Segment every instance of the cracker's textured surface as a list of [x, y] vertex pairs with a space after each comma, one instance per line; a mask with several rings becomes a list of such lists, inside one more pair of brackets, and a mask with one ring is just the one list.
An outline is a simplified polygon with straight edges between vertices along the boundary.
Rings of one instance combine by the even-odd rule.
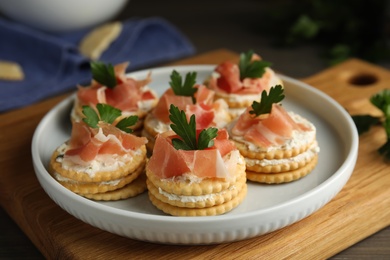
[[18, 63], [10, 61], [0, 60], [0, 79], [5, 80], [19, 81], [24, 79], [24, 73], [22, 67]]
[[246, 185], [246, 179], [245, 175], [241, 175], [243, 176], [237, 180], [237, 182], [228, 188], [220, 192], [206, 195], [200, 195], [205, 197], [205, 199], [201, 201], [196, 201], [197, 196], [191, 196], [195, 201], [188, 201], [184, 202], [179, 200], [174, 200], [170, 199], [164, 195], [159, 192], [159, 188], [155, 186], [147, 179], [147, 186], [150, 193], [157, 199], [165, 203], [169, 204], [173, 206], [189, 208], [201, 208], [210, 207], [222, 204], [227, 202], [235, 198]]
[[273, 184], [290, 182], [296, 180], [300, 179], [308, 174], [313, 170], [316, 165], [318, 161], [318, 155], [316, 155], [312, 160], [303, 167], [291, 171], [276, 173], [267, 173], [255, 172], [247, 170], [247, 179], [254, 182]]
[[246, 166], [247, 172], [248, 170], [250, 171], [266, 173], [274, 173], [285, 172], [295, 170], [303, 167], [307, 164], [311, 162], [313, 158], [316, 154], [312, 154], [314, 155], [311, 157], [309, 156], [305, 157], [298, 161], [290, 160], [289, 161], [287, 157], [287, 161], [283, 163], [271, 165], [266, 165], [264, 166], [260, 165], [261, 160], [258, 160], [255, 164], [247, 162]]
[[220, 215], [228, 212], [239, 205], [244, 199], [247, 193], [247, 185], [244, 186], [240, 193], [233, 199], [229, 201], [222, 204], [210, 207], [202, 208], [184, 208], [170, 205], [159, 200], [155, 197], [149, 191], [149, 197], [153, 205], [154, 205], [161, 210], [166, 213], [175, 216], [211, 216]]
[[138, 168], [145, 162], [146, 158], [146, 146], [144, 145], [140, 148], [142, 153], [137, 153], [133, 155], [133, 160], [125, 165], [114, 171], [106, 171], [96, 172], [94, 176], [90, 176], [89, 174], [82, 172], [78, 172], [70, 169], [66, 169], [62, 168], [62, 164], [56, 161], [56, 159], [59, 154], [57, 150], [55, 150], [51, 158], [50, 165], [50, 169], [67, 178], [82, 182], [96, 182], [109, 181], [114, 179], [118, 179], [123, 177], [134, 171]]
[[146, 174], [148, 178], [154, 185], [154, 186], [162, 188], [166, 192], [175, 194], [180, 195], [195, 195], [195, 196], [215, 193], [219, 192], [228, 188], [236, 182], [240, 177], [245, 170], [245, 164], [238, 164], [237, 166], [236, 175], [227, 180], [223, 179], [215, 178], [210, 178], [204, 179], [198, 183], [192, 182], [190, 185], [190, 181], [179, 181], [171, 178], [167, 179], [160, 179], [154, 174], [148, 170], [148, 167], [146, 167]]
[[125, 199], [137, 196], [147, 190], [146, 183], [146, 178], [145, 174], [142, 174], [132, 182], [121, 188], [113, 191], [109, 191], [104, 193], [90, 194], [85, 194], [81, 195], [83, 196], [90, 199], [102, 201], [111, 201]]
[[253, 151], [249, 150], [247, 146], [243, 143], [233, 139], [231, 139], [235, 144], [237, 148], [244, 157], [252, 159], [260, 159], [258, 160], [265, 159], [269, 160], [274, 159], [280, 159], [293, 157], [306, 151], [310, 148], [312, 144], [315, 140], [315, 137], [311, 142], [291, 149], [277, 149], [270, 151]]
[[110, 180], [110, 182], [116, 182], [115, 185], [104, 182], [80, 182], [71, 180], [67, 181], [64, 181], [56, 177], [56, 174], [52, 174], [57, 181], [65, 187], [70, 190], [76, 193], [81, 194], [90, 194], [103, 193], [109, 191], [115, 190], [121, 188], [130, 183], [137, 178], [140, 174], [144, 172], [145, 163], [143, 163], [134, 171], [125, 176], [121, 178], [116, 180], [117, 179]]
[[120, 34], [122, 30], [122, 22], [113, 22], [111, 23], [104, 24], [96, 28], [86, 35], [80, 42], [79, 47], [80, 53], [93, 60], [99, 59], [102, 54], [109, 46], [113, 41], [115, 41]]
[[144, 125], [144, 129], [150, 136], [154, 136], [155, 138], [159, 132], [155, 130], [154, 126], [156, 121], [158, 121], [151, 112], [150, 114], [149, 113], [145, 118]]

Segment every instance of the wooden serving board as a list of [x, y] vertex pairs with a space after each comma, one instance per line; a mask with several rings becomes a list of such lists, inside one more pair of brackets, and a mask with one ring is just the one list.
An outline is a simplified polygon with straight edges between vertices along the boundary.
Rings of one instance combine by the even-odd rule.
[[[93, 227], [75, 218], [63, 210], [51, 200], [40, 186], [33, 170], [30, 151], [32, 135], [41, 118], [55, 105], [70, 94], [66, 94], [17, 110], [0, 115], [0, 201], [1, 205], [32, 241], [45, 257], [50, 259], [121, 258], [167, 258], [174, 259], [203, 258], [237, 258], [268, 259], [295, 258], [299, 259], [328, 258], [372, 234], [390, 225], [390, 172], [389, 167], [375, 150], [384, 143], [386, 138], [384, 130], [380, 127], [376, 127], [361, 137], [357, 165], [348, 183], [334, 199], [314, 214], [294, 224], [269, 234], [238, 242], [201, 246], [180, 246], [153, 244], [121, 237]], [[387, 87], [390, 80], [390, 71], [356, 59], [353, 59], [303, 80], [331, 96], [353, 114], [366, 113], [378, 114], [377, 110], [369, 103], [368, 98], [373, 94]], [[174, 64], [215, 64], [228, 59], [238, 59], [237, 54], [226, 50], [218, 50], [184, 60]]]

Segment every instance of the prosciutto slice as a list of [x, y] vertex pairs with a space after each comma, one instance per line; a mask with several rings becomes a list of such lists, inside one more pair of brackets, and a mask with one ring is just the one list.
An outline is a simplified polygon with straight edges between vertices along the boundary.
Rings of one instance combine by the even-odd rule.
[[[153, 154], [149, 161], [147, 166], [150, 171], [160, 178], [170, 178], [183, 175], [184, 174], [192, 174], [200, 178], [229, 178], [234, 172], [239, 156], [239, 152], [235, 148], [234, 144], [229, 140], [226, 130], [219, 130], [217, 138], [214, 141], [214, 146], [204, 150], [192, 150], [188, 151], [184, 150], [176, 150], [172, 144], [172, 139], [177, 137], [172, 131], [158, 135], [155, 144]], [[225, 156], [229, 154], [230, 152], [231, 156], [227, 158]]]

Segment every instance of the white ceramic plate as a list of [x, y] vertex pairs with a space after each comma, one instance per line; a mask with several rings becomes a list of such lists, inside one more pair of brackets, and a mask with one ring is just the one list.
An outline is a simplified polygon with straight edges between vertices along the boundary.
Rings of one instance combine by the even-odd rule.
[[[51, 177], [47, 170], [50, 157], [55, 148], [69, 138], [71, 127], [69, 120], [70, 109], [74, 97], [70, 97], [59, 104], [42, 119], [33, 136], [32, 147], [33, 164], [39, 181], [46, 192], [58, 205], [77, 218], [91, 225], [115, 234], [139, 240], [175, 244], [206, 244], [227, 242], [245, 239], [265, 234], [284, 227], [305, 218], [325, 205], [340, 191], [350, 177], [356, 162], [358, 146], [358, 136], [353, 122], [350, 117], [340, 105], [325, 94], [306, 84], [288, 77], [280, 75], [285, 84], [285, 99], [282, 104], [289, 110], [295, 111], [313, 122], [317, 128], [317, 138], [321, 149], [318, 164], [312, 173], [300, 180], [288, 184], [266, 185], [248, 183], [248, 194], [242, 204], [225, 215], [205, 217], [175, 217], [166, 215], [154, 207], [149, 201], [146, 193], [131, 199], [114, 202], [96, 202], [79, 196], [63, 187]], [[169, 76], [174, 68], [181, 73], [197, 71], [198, 75], [197, 79], [199, 83], [209, 76], [215, 66], [179, 66], [175, 67], [166, 67], [140, 71], [128, 75], [143, 78], [151, 70], [153, 81], [150, 86], [160, 94], [168, 88]]]

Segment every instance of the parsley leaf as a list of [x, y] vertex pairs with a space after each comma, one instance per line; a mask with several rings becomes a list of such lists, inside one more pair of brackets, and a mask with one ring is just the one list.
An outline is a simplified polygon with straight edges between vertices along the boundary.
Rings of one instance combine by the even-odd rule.
[[285, 96], [284, 96], [283, 92], [284, 90], [282, 86], [280, 85], [276, 85], [269, 90], [269, 94], [264, 90], [261, 95], [261, 99], [260, 102], [254, 101], [251, 106], [252, 106], [252, 110], [249, 111], [250, 114], [255, 114], [255, 116], [258, 116], [264, 114], [270, 113], [272, 109], [272, 105], [279, 102], [283, 100]]
[[205, 149], [214, 145], [213, 139], [217, 136], [218, 129], [210, 127], [201, 131], [197, 141], [196, 130], [196, 119], [195, 115], [191, 115], [189, 123], [187, 120], [185, 112], [172, 104], [171, 104], [169, 109], [170, 115], [169, 117], [172, 123], [171, 126], [172, 130], [182, 139], [176, 138], [172, 139], [172, 143], [175, 149], [180, 150], [201, 150]]
[[90, 63], [92, 75], [93, 79], [100, 83], [101, 84], [109, 88], [114, 88], [117, 84], [117, 80], [115, 74], [114, 68], [112, 64], [107, 64], [107, 65], [102, 62], [100, 62], [94, 61]]
[[[113, 124], [116, 119], [122, 115], [122, 111], [107, 104], [98, 103], [96, 106], [98, 113], [90, 106], [83, 106], [82, 111], [85, 116], [83, 120], [87, 125], [93, 128], [98, 128], [98, 123], [101, 121], [111, 124]], [[131, 133], [134, 131], [130, 127], [136, 124], [138, 120], [138, 116], [130, 116], [120, 120], [115, 126], [119, 129], [127, 133]]]
[[134, 129], [128, 128], [136, 124], [138, 120], [138, 116], [134, 115], [121, 119], [116, 125], [116, 127], [123, 131], [127, 133], [132, 133]]
[[175, 133], [179, 135], [182, 139], [172, 139], [173, 144], [176, 149], [191, 150], [195, 150], [197, 146], [196, 141], [196, 128], [195, 115], [192, 115], [189, 122], [187, 122], [186, 113], [182, 110], [180, 110], [175, 106], [171, 103], [169, 111], [170, 113], [169, 117], [172, 123], [170, 126]]
[[239, 64], [240, 76], [240, 80], [242, 80], [245, 78], [261, 78], [265, 72], [266, 67], [272, 66], [271, 65], [271, 63], [266, 61], [260, 60], [258, 60], [252, 61], [252, 55], [255, 53], [251, 50], [246, 53], [242, 53], [240, 56]]
[[89, 126], [93, 128], [97, 128], [98, 127], [97, 125], [100, 120], [98, 115], [94, 109], [92, 107], [88, 106], [83, 106], [82, 111], [82, 112], [85, 116], [85, 118], [83, 118], [83, 121]]
[[370, 127], [379, 123], [380, 121], [381, 120], [377, 117], [374, 117], [370, 115], [353, 115], [352, 118], [357, 128], [359, 136], [365, 132], [369, 131]]
[[118, 109], [111, 106], [107, 104], [98, 103], [96, 106], [97, 109], [99, 113], [101, 120], [110, 124], [112, 124], [115, 120], [117, 118], [120, 116], [121, 116], [121, 110]]
[[211, 127], [207, 129], [203, 129], [200, 133], [198, 139], [198, 150], [202, 150], [213, 146], [214, 144], [214, 143], [213, 139], [218, 136], [217, 135], [218, 129], [213, 127]]
[[174, 69], [170, 77], [172, 79], [169, 83], [171, 87], [175, 94], [175, 95], [182, 96], [188, 96], [192, 98], [193, 103], [197, 102], [196, 101], [194, 95], [198, 89], [193, 86], [195, 86], [197, 73], [195, 72], [188, 72], [185, 77], [184, 84], [183, 84], [182, 80], [182, 76], [175, 70]]

